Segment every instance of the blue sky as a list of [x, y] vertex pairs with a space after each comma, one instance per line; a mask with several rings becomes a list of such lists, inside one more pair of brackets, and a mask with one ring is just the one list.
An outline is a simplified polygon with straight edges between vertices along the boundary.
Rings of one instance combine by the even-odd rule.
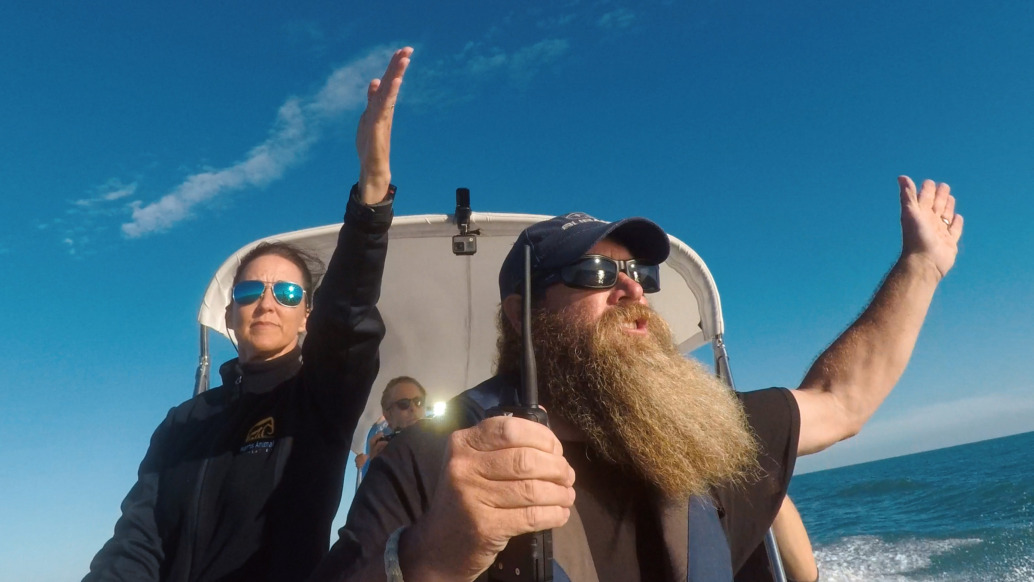
[[[740, 389], [797, 384], [814, 358], [861, 309], [899, 252], [897, 174], [948, 181], [967, 221], [957, 265], [939, 289], [908, 372], [860, 437], [800, 463], [805, 471], [1034, 429], [1034, 235], [1031, 184], [1034, 6], [1018, 3], [883, 1], [854, 5], [802, 0], [778, 3], [570, 1], [545, 4], [466, 2], [435, 7], [404, 1], [392, 3], [136, 3], [9, 3], [0, 9], [1, 137], [7, 144], [1, 157], [0, 263], [9, 279], [0, 296], [10, 348], [0, 356], [5, 385], [0, 391], [0, 559], [2, 580], [63, 580], [80, 578], [114, 524], [152, 430], [171, 407], [190, 396], [197, 355], [196, 314], [207, 280], [229, 253], [260, 236], [339, 221], [357, 166], [352, 141], [367, 81], [383, 69], [388, 49], [408, 44], [416, 48], [397, 110], [392, 155], [398, 214], [450, 213], [456, 186], [470, 187], [475, 210], [555, 214], [578, 209], [610, 220], [633, 214], [653, 218], [706, 259], [721, 292], [732, 365]], [[216, 357], [231, 357], [229, 345], [219, 345]]]

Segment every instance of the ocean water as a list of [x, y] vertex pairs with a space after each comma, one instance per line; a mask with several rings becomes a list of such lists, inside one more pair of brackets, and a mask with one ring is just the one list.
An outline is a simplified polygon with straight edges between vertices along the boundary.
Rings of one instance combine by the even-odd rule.
[[790, 485], [790, 494], [801, 513], [812, 541], [823, 582], [848, 581], [979, 581], [1034, 582], [1034, 432], [1002, 438], [796, 476]]

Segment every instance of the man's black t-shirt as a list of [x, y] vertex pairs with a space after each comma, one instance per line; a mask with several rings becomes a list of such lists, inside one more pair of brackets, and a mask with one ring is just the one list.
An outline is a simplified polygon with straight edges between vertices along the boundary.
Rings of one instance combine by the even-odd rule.
[[[575, 470], [576, 509], [583, 525], [599, 582], [685, 579], [687, 568], [687, 503], [664, 503], [651, 487], [618, 468], [593, 459], [582, 444], [563, 443], [565, 457]], [[469, 416], [466, 422], [441, 424], [429, 420], [402, 433], [373, 461], [349, 511], [347, 522], [327, 559], [317, 570], [315, 580], [360, 580], [366, 564], [381, 565], [386, 540], [396, 528], [414, 523], [427, 509], [438, 481], [448, 432], [473, 425]], [[761, 543], [780, 506], [792, 474], [796, 456], [800, 420], [796, 401], [788, 390], [776, 388], [738, 394], [760, 445], [758, 477], [746, 484], [715, 490], [715, 502], [730, 548], [734, 573]], [[375, 567], [365, 573], [383, 572], [383, 568]]]
[[796, 400], [788, 389], [772, 388], [738, 394], [759, 443], [759, 455], [760, 473], [758, 478], [745, 485], [723, 487], [715, 492], [719, 514], [729, 542], [734, 573], [738, 572], [748, 558], [763, 541], [782, 504], [795, 466], [799, 436], [800, 418]]

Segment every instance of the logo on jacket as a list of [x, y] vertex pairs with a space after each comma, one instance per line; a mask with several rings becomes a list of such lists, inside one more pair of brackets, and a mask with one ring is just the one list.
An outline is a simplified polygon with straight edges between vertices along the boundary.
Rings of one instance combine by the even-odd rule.
[[270, 416], [261, 420], [251, 427], [248, 432], [245, 440], [245, 444], [241, 447], [240, 452], [247, 453], [269, 452], [274, 447], [275, 427], [274, 418]]

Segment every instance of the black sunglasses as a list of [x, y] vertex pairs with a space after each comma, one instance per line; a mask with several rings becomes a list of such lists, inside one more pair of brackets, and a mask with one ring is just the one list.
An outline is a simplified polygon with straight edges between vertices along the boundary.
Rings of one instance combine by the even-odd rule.
[[659, 275], [660, 265], [643, 264], [634, 259], [624, 260], [617, 260], [603, 255], [586, 255], [574, 263], [563, 267], [557, 273], [549, 275], [546, 279], [553, 279], [557, 276], [567, 286], [586, 289], [607, 289], [615, 286], [618, 279], [618, 273], [622, 272], [635, 281], [642, 287], [644, 293], [653, 293], [660, 290]]
[[[278, 281], [269, 285], [272, 289], [273, 296], [278, 304], [289, 307], [295, 307], [302, 302], [305, 292], [301, 285], [285, 281]], [[248, 305], [260, 299], [268, 286], [265, 282], [256, 280], [239, 281], [233, 288], [232, 293], [233, 301], [240, 305]]]
[[397, 408], [401, 411], [405, 411], [409, 409], [411, 405], [418, 408], [424, 405], [424, 396], [418, 396], [411, 398], [405, 398], [397, 400], [390, 405], [389, 408]]

